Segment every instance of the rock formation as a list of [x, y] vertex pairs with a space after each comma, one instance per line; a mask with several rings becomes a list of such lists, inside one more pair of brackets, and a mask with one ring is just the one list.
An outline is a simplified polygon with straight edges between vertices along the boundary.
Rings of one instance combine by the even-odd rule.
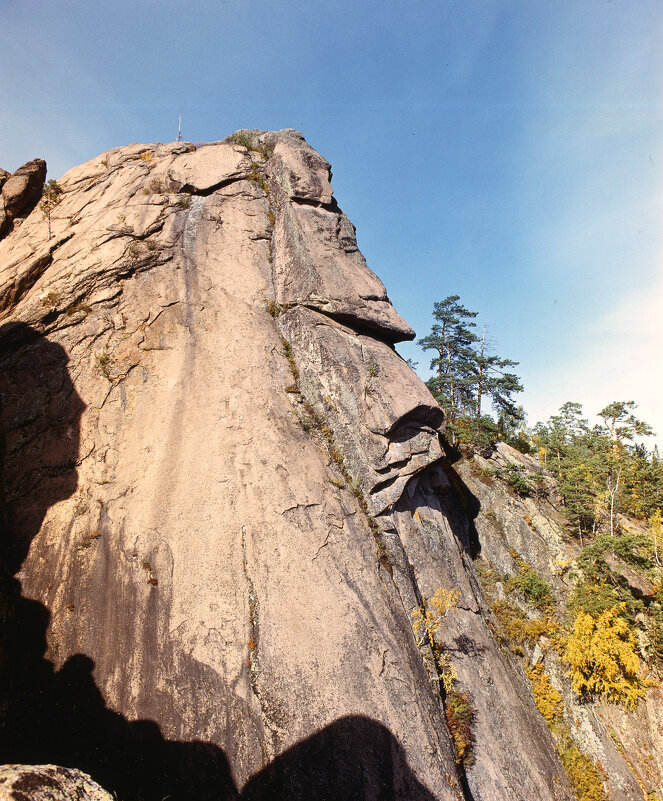
[[113, 801], [113, 797], [80, 771], [51, 765], [36, 766], [6, 765], [0, 767], [0, 801], [83, 801]]
[[10, 231], [13, 227], [33, 210], [42, 196], [42, 192], [46, 175], [46, 162], [40, 159], [36, 159], [27, 163], [11, 174], [4, 170], [0, 169], [0, 238]]
[[[393, 346], [414, 336], [357, 250], [354, 229], [332, 198], [329, 165], [293, 130], [274, 133], [246, 131], [211, 145], [136, 145], [115, 149], [67, 173], [49, 225], [38, 209], [0, 243], [0, 383], [4, 437], [5, 537], [0, 585], [3, 761], [79, 767], [121, 799], [365, 799], [509, 801], [561, 801], [574, 797], [522, 670], [497, 643], [472, 561], [478, 546], [471, 495], [444, 452], [442, 412]], [[445, 719], [444, 659], [475, 710], [473, 762], [457, 762]], [[411, 615], [441, 587], [459, 594], [434, 643], [417, 644]]]

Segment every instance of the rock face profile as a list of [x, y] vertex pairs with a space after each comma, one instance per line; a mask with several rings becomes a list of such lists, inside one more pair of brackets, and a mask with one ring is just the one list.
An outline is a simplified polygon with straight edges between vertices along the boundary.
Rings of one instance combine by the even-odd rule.
[[[496, 640], [472, 563], [478, 545], [472, 506], [442, 444], [443, 413], [393, 345], [414, 335], [357, 249], [354, 228], [332, 198], [329, 164], [294, 130], [275, 132], [244, 131], [212, 144], [131, 145], [110, 151], [64, 175], [49, 226], [38, 208], [0, 242], [0, 374], [6, 506], [0, 579], [1, 762], [77, 767], [123, 801], [258, 799], [446, 801], [563, 801], [574, 797], [525, 676]], [[474, 709], [472, 760], [457, 760], [445, 709], [445, 670]], [[413, 614], [441, 588], [458, 594], [433, 642], [412, 633]]]

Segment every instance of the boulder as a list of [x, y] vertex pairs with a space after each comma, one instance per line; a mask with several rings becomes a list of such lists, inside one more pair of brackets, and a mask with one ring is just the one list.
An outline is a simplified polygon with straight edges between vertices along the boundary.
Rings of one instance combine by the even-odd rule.
[[0, 765], [0, 801], [113, 801], [112, 796], [104, 790], [86, 774], [78, 770], [51, 765]]
[[36, 205], [41, 198], [46, 175], [46, 162], [40, 158], [28, 162], [14, 172], [3, 183], [1, 192], [7, 214], [14, 218], [27, 215]]

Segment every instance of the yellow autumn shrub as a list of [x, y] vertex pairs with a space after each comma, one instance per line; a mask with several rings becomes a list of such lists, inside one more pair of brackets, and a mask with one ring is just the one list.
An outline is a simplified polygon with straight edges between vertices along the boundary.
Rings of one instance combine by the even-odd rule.
[[535, 701], [538, 710], [548, 723], [551, 724], [562, 715], [562, 697], [552, 684], [549, 677], [545, 672], [540, 663], [528, 669], [527, 674], [531, 683]]
[[456, 607], [458, 599], [458, 590], [450, 590], [440, 587], [429, 601], [425, 599], [422, 606], [415, 609], [412, 614], [412, 625], [415, 632], [420, 638], [419, 646], [430, 637], [432, 641], [444, 617]]
[[563, 658], [570, 668], [574, 692], [581, 694], [590, 694], [604, 697], [611, 701], [624, 704], [628, 708], [636, 708], [639, 699], [645, 695], [648, 684], [639, 677], [639, 662], [635, 639], [627, 621], [620, 614], [625, 607], [624, 603], [604, 611], [596, 618], [583, 611], [578, 611]]

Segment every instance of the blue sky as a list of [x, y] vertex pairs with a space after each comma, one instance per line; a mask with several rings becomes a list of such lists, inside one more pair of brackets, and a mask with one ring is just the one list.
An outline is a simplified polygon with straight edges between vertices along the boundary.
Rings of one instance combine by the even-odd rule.
[[[588, 415], [615, 399], [635, 400], [663, 443], [663, 6], [659, 0], [288, 0], [114, 0], [25, 0], [3, 4], [0, 32], [0, 166], [11, 170], [37, 155], [47, 159], [51, 178], [111, 147], [134, 142], [170, 141], [176, 137], [179, 108], [183, 107], [183, 137], [194, 142], [217, 140], [240, 128], [297, 128], [333, 164], [335, 197], [358, 229], [358, 242], [371, 268], [382, 278], [396, 307], [422, 337], [430, 330], [432, 303], [453, 293], [484, 322], [499, 354], [517, 360], [526, 391], [521, 397], [532, 424], [551, 415], [566, 399], [582, 402]], [[424, 378], [428, 359], [414, 344], [399, 349], [416, 360]]]

